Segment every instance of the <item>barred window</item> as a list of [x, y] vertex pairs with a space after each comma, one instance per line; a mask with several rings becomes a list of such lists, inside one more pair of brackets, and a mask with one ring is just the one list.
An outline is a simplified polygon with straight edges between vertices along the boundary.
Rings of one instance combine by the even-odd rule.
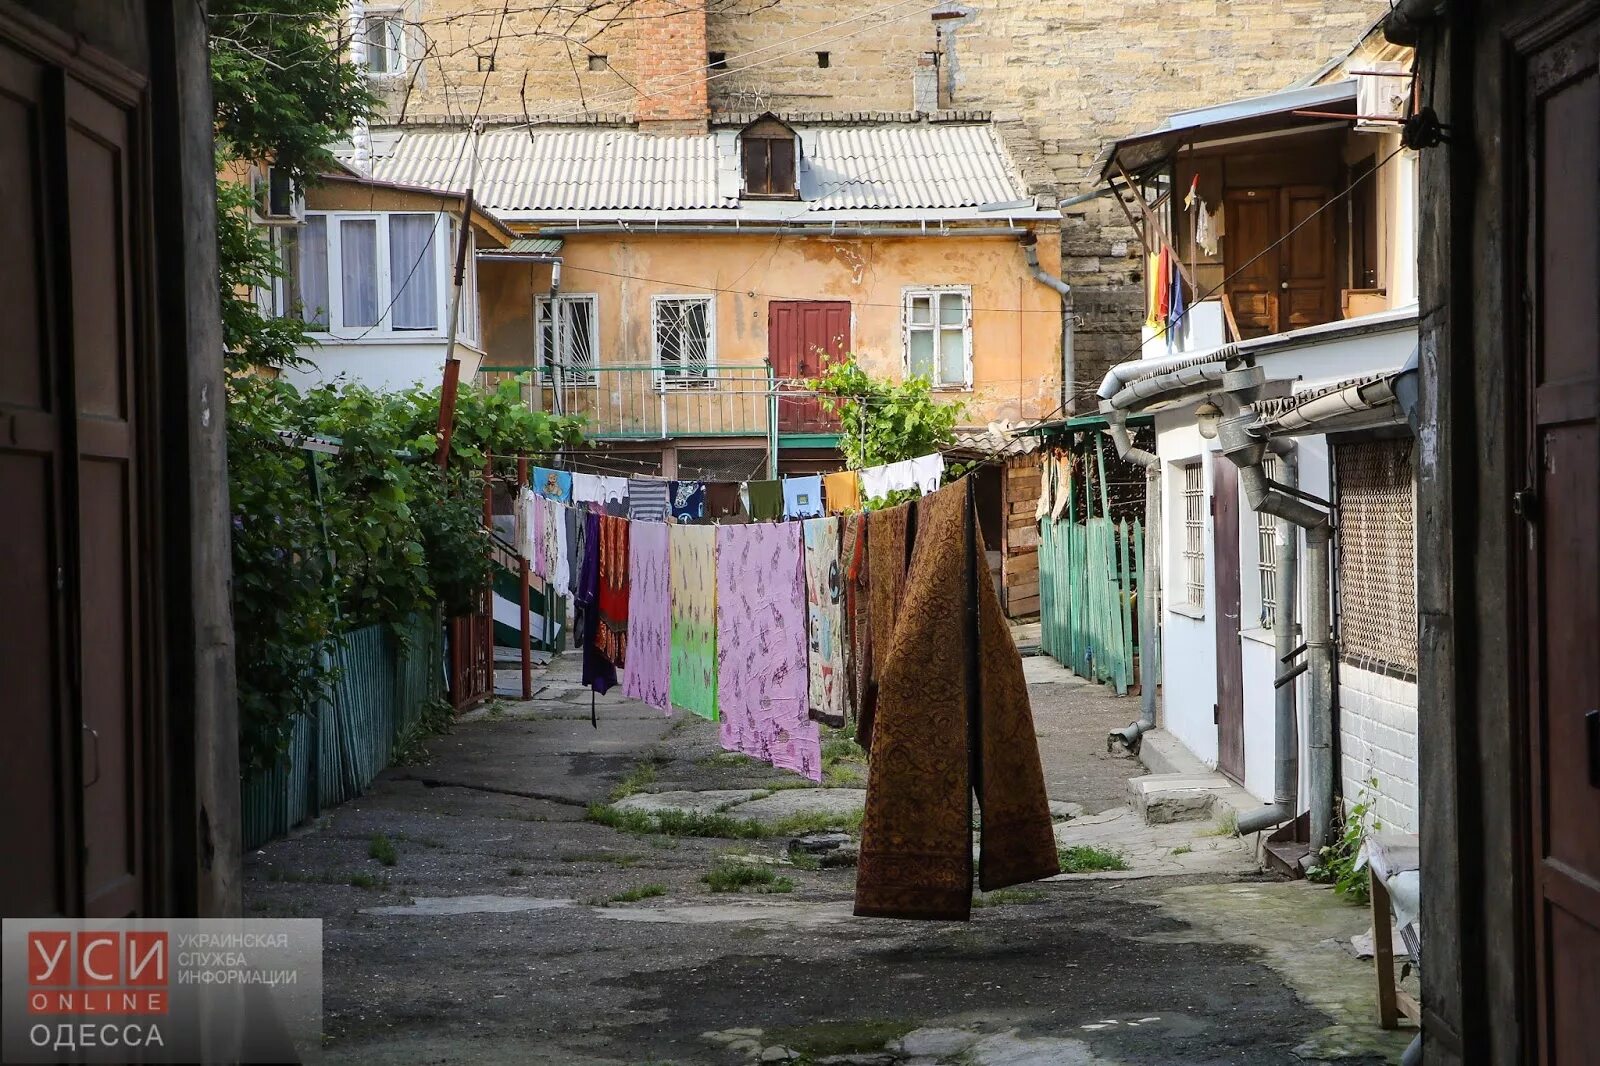
[[1206, 502], [1202, 464], [1197, 461], [1183, 465], [1184, 481], [1184, 525], [1185, 539], [1183, 553], [1185, 568], [1185, 602], [1196, 607], [1203, 607], [1205, 592], [1205, 523]]
[[706, 387], [711, 384], [711, 369], [714, 364], [714, 307], [711, 297], [656, 296], [652, 303], [655, 364], [658, 386], [664, 388]]
[[542, 371], [549, 379], [555, 379], [558, 368], [562, 371], [561, 379], [567, 385], [590, 386], [596, 385], [597, 319], [597, 296], [592, 294], [562, 294], [553, 298], [541, 296], [537, 302], [539, 329], [537, 333], [538, 361]]
[[1334, 445], [1338, 511], [1338, 634], [1341, 660], [1356, 666], [1414, 677], [1417, 666], [1417, 637], [1415, 489], [1410, 438]]
[[[1259, 606], [1259, 625], [1263, 628], [1272, 628], [1275, 623], [1277, 592], [1276, 539], [1279, 519], [1272, 515], [1257, 511]], [[1280, 472], [1279, 459], [1274, 455], [1268, 454], [1262, 464], [1263, 471], [1270, 480], [1277, 480]]]

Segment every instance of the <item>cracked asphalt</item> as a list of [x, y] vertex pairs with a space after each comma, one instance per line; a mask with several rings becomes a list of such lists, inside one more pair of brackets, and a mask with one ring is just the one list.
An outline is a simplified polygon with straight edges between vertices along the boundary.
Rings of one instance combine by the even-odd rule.
[[[1187, 822], [1193, 843], [1216, 853], [1203, 869], [1136, 863], [1128, 872], [1056, 879], [983, 898], [967, 924], [857, 919], [850, 915], [854, 870], [789, 866], [785, 836], [738, 839], [641, 833], [588, 821], [587, 809], [625, 791], [793, 788], [795, 776], [720, 753], [713, 724], [686, 715], [670, 718], [613, 694], [595, 701], [599, 729], [590, 726], [590, 696], [575, 685], [576, 664], [563, 657], [541, 672], [535, 701], [500, 703], [462, 718], [419, 765], [387, 770], [366, 794], [247, 857], [246, 914], [324, 918], [324, 1054], [331, 1063], [741, 1064], [775, 1062], [850, 1064], [1203, 1064], [1396, 1061], [1410, 1036], [1376, 1028], [1371, 966], [1352, 957], [1347, 940], [1368, 927], [1367, 913], [1312, 885], [1279, 882], [1255, 871], [1243, 844]], [[1079, 805], [1106, 849], [1184, 851], [1166, 826], [1158, 843], [1118, 813], [1137, 763], [1104, 751], [1105, 734], [1137, 716], [1137, 704], [1029, 660], [1035, 713], [1051, 799]], [[702, 878], [726, 863], [771, 872], [773, 882], [715, 894]], [[368, 856], [378, 835], [394, 846], [393, 866]], [[848, 784], [853, 765], [843, 763], [833, 784]]]

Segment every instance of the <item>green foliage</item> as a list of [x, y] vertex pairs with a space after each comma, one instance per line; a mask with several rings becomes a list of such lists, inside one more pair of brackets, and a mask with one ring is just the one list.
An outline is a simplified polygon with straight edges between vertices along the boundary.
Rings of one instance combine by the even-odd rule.
[[701, 879], [715, 893], [736, 892], [748, 890], [763, 893], [786, 893], [792, 891], [794, 884], [793, 879], [778, 876], [771, 867], [730, 860], [721, 860]]
[[767, 834], [760, 822], [717, 813], [707, 814], [666, 810], [650, 813], [594, 803], [586, 811], [586, 820], [627, 832], [639, 834], [657, 833], [669, 836], [745, 839], [759, 838]]
[[807, 384], [819, 393], [819, 404], [841, 419], [840, 447], [849, 469], [859, 469], [928, 455], [954, 443], [954, 428], [965, 409], [965, 403], [935, 401], [929, 380], [919, 377], [896, 383], [877, 380], [869, 376], [853, 358], [830, 366], [822, 377]]
[[376, 833], [370, 838], [368, 852], [368, 856], [386, 866], [393, 866], [397, 864], [398, 858], [397, 852], [393, 844], [384, 833]]
[[1092, 846], [1080, 845], [1058, 848], [1058, 859], [1062, 873], [1084, 873], [1106, 871], [1118, 871], [1128, 869], [1128, 864], [1120, 853]]
[[1383, 825], [1372, 815], [1377, 779], [1372, 777], [1361, 790], [1361, 798], [1346, 813], [1340, 837], [1332, 844], [1321, 848], [1314, 864], [1306, 869], [1307, 880], [1333, 885], [1335, 892], [1355, 904], [1365, 905], [1370, 900], [1370, 871], [1366, 865], [1356, 866], [1367, 834], [1380, 830]]
[[609, 897], [605, 904], [618, 903], [630, 903], [666, 895], [668, 891], [666, 886], [659, 883], [647, 883], [617, 893]]
[[391, 754], [390, 763], [395, 766], [414, 765], [423, 761], [427, 756], [427, 741], [436, 736], [449, 732], [454, 724], [455, 712], [448, 699], [436, 697], [426, 702], [417, 718], [404, 734], [396, 738]]
[[218, 183], [219, 286], [224, 348], [230, 371], [240, 372], [256, 367], [274, 368], [299, 365], [305, 361], [295, 350], [313, 343], [299, 318], [270, 316], [252, 296], [258, 290], [268, 290], [282, 270], [265, 228], [250, 221], [251, 193], [248, 185], [222, 179]]
[[973, 909], [980, 909], [1019, 904], [1029, 904], [1042, 902], [1048, 899], [1047, 893], [1036, 889], [1006, 888], [987, 893], [975, 893], [972, 898], [971, 905]]

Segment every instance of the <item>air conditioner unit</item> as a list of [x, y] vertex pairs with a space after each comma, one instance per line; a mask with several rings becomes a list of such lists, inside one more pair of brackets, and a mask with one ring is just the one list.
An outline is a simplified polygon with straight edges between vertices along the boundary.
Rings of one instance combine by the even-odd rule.
[[273, 165], [254, 170], [252, 179], [254, 205], [253, 220], [263, 225], [293, 225], [304, 222], [305, 208], [303, 196], [299, 194], [286, 171]]
[[1411, 78], [1400, 63], [1385, 62], [1372, 64], [1372, 71], [1356, 74], [1357, 116], [1356, 129], [1366, 131], [1393, 131], [1397, 122], [1405, 118], [1408, 99], [1411, 92]]

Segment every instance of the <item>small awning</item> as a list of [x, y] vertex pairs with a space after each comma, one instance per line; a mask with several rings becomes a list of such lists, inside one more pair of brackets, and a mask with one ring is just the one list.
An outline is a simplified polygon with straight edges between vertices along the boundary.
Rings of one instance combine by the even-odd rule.
[[[1178, 148], [1191, 143], [1288, 130], [1298, 126], [1314, 126], [1330, 121], [1326, 114], [1349, 115], [1353, 123], [1356, 112], [1356, 78], [1348, 78], [1340, 81], [1285, 90], [1279, 92], [1206, 107], [1177, 112], [1153, 130], [1120, 139], [1106, 148], [1100, 156], [1102, 178], [1112, 175], [1118, 167], [1133, 175], [1171, 156]], [[1296, 115], [1298, 111], [1321, 112], [1322, 116]]]
[[518, 261], [531, 263], [552, 262], [559, 259], [563, 245], [562, 238], [538, 237], [515, 237], [506, 248], [480, 252], [476, 255], [478, 260], [503, 261]]

